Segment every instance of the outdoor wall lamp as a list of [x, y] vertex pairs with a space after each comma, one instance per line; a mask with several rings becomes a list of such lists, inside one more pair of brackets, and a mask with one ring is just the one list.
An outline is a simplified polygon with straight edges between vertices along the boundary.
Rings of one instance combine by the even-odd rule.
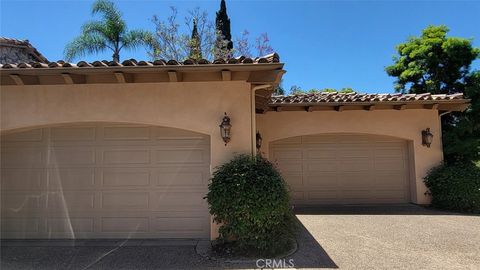
[[230, 143], [231, 137], [231, 128], [232, 126], [230, 122], [230, 117], [226, 115], [228, 114], [225, 112], [221, 123], [219, 127], [220, 127], [220, 133], [222, 138], [225, 143], [225, 147], [229, 141]]
[[257, 151], [259, 151], [261, 147], [262, 143], [262, 137], [260, 133], [260, 132], [257, 131], [256, 136], [256, 145]]
[[426, 128], [425, 130], [422, 130], [422, 145], [427, 146], [429, 148], [433, 140], [433, 135], [430, 131], [430, 128]]

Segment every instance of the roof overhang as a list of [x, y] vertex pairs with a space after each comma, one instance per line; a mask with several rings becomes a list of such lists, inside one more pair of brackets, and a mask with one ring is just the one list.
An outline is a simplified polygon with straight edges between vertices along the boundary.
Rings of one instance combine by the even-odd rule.
[[[257, 84], [266, 83], [271, 83], [275, 79], [277, 74], [283, 70], [283, 63], [271, 63], [266, 64], [216, 64], [197, 66], [175, 65], [153, 66], [128, 66], [88, 67], [77, 68], [71, 67], [43, 68], [5, 68], [0, 70], [1, 79], [1, 85], [18, 85], [18, 79], [22, 79], [23, 85], [64, 84], [65, 80], [56, 80], [53, 77], [63, 78], [69, 75], [73, 75], [78, 79], [84, 80], [74, 80], [73, 83], [84, 84], [100, 82], [95, 80], [88, 80], [88, 77], [110, 75], [112, 80], [104, 79], [100, 83], [115, 83], [119, 73], [130, 79], [125, 82], [139, 83], [158, 82], [170, 82], [172, 72], [178, 74], [176, 82], [185, 81], [203, 81], [220, 80], [224, 81], [233, 80], [243, 80]], [[218, 76], [208, 77], [202, 77], [194, 76], [185, 80], [178, 78], [182, 75], [194, 74], [199, 75], [207, 73], [217, 73]], [[139, 76], [146, 74], [150, 75], [154, 74], [166, 76], [162, 76], [153, 77], [136, 80], [135, 76]]]
[[[287, 111], [304, 111], [308, 112], [319, 111], [335, 111], [339, 112], [357, 110], [371, 111], [378, 110], [394, 110], [423, 109], [443, 111], [463, 111], [469, 107], [470, 99], [464, 99], [462, 94], [444, 95], [439, 95], [423, 94], [415, 95], [409, 94], [405, 95], [393, 94], [382, 94], [378, 95], [372, 94], [337, 94], [333, 94], [301, 95], [273, 97], [271, 101], [268, 105], [268, 109], [262, 112], [263, 113], [270, 111], [276, 112]], [[318, 99], [323, 101], [306, 102], [302, 100], [308, 99]], [[367, 99], [371, 97], [371, 100], [365, 101], [354, 101], [357, 99]], [[338, 98], [343, 101], [334, 101]]]

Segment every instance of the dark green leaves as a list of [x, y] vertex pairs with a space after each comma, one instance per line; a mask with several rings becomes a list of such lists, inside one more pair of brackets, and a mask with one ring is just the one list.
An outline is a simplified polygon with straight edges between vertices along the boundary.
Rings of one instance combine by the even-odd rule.
[[425, 184], [429, 189], [432, 196], [432, 205], [436, 207], [449, 210], [473, 212], [480, 213], [480, 168], [469, 162], [463, 162], [449, 165], [443, 165], [433, 169], [429, 173], [425, 179]]
[[241, 155], [236, 157], [231, 161], [221, 166], [214, 172], [207, 196], [211, 214], [215, 216], [215, 221], [223, 224], [220, 229], [220, 240], [224, 241], [234, 239], [235, 247], [241, 252], [248, 252], [255, 251], [259, 253], [269, 255], [283, 251], [291, 246], [293, 223], [293, 216], [289, 202], [289, 197], [286, 183], [270, 162], [260, 156], [256, 158], [246, 155]]
[[446, 37], [449, 30], [446, 26], [430, 26], [424, 29], [420, 37], [411, 37], [407, 42], [397, 46], [398, 55], [394, 59], [395, 63], [393, 65], [386, 67], [387, 74], [398, 78], [395, 87], [397, 91], [412, 93], [423, 93], [427, 92], [436, 93], [452, 93], [463, 92], [463, 80], [469, 71], [470, 65], [479, 55], [479, 50], [472, 47], [471, 40], [462, 38], [452, 37]]

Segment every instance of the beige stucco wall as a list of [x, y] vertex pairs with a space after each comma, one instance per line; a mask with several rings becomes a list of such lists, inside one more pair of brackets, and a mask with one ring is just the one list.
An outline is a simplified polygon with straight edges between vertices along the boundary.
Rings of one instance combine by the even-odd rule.
[[[251, 95], [250, 84], [244, 82], [233, 81], [229, 82], [203, 82], [165, 83], [62, 85], [1, 86], [1, 128], [2, 134], [30, 128], [70, 123], [91, 122], [110, 122], [146, 124], [184, 129], [210, 135], [211, 141], [211, 165], [212, 169], [228, 160], [236, 153], [251, 153]], [[232, 140], [226, 147], [220, 135], [219, 126], [225, 112], [229, 113], [232, 123]], [[216, 236], [216, 227], [212, 225], [212, 237]]]
[[[359, 133], [391, 136], [404, 139], [409, 142], [411, 183], [412, 193], [411, 199], [413, 203], [426, 204], [430, 202], [430, 198], [424, 194], [427, 189], [422, 181], [429, 169], [439, 164], [443, 158], [440, 136], [440, 124], [437, 110], [429, 110], [413, 109], [411, 110], [345, 111], [340, 112], [332, 111], [323, 111], [305, 112], [295, 111], [271, 112], [261, 115], [257, 115], [257, 130], [261, 132], [263, 139], [261, 152], [265, 157], [269, 157], [269, 144], [274, 141], [291, 137], [327, 133]], [[429, 126], [435, 137], [430, 148], [421, 145], [421, 131]]]

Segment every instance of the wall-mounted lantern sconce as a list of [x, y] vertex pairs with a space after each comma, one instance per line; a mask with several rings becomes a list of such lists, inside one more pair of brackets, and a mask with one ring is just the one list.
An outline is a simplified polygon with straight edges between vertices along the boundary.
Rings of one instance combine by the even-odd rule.
[[429, 148], [433, 140], [433, 135], [430, 131], [430, 128], [426, 128], [425, 130], [422, 130], [422, 145], [427, 146]]
[[256, 136], [256, 147], [257, 151], [259, 151], [261, 147], [262, 143], [262, 137], [260, 133], [260, 132], [257, 131]]
[[231, 117], [227, 116], [226, 111], [220, 125], [220, 133], [222, 138], [225, 143], [225, 147], [229, 141], [230, 143], [231, 137], [231, 128], [232, 126], [230, 122], [230, 118]]

